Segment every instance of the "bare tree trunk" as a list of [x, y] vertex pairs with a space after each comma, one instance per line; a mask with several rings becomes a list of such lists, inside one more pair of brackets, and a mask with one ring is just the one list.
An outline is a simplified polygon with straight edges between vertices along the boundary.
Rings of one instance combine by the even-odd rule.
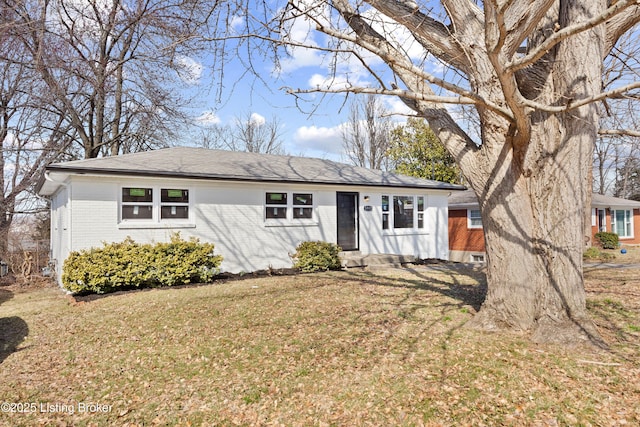
[[590, 183], [585, 179], [591, 164], [590, 134], [572, 126], [561, 128], [557, 119], [550, 117], [547, 124], [532, 134], [532, 143], [537, 149], [552, 148], [548, 157], [539, 159], [528, 169], [521, 171], [514, 167], [510, 152], [504, 157], [503, 167], [499, 168], [483, 190], [478, 192], [482, 210], [488, 260], [487, 279], [490, 284], [485, 302], [470, 326], [487, 330], [509, 329], [530, 332], [533, 340], [540, 342], [556, 341], [566, 343], [587, 340], [600, 343], [599, 336], [586, 311], [582, 255], [585, 242], [586, 211], [589, 205]]
[[[491, 162], [493, 169], [481, 187], [474, 183], [481, 203], [487, 246], [489, 291], [481, 311], [471, 324], [484, 329], [507, 328], [531, 332], [533, 341], [567, 343], [585, 341], [603, 343], [586, 310], [582, 256], [584, 247], [591, 235], [587, 221], [591, 198], [593, 149], [597, 136], [598, 114], [594, 103], [566, 112], [555, 113], [538, 111], [531, 113], [529, 141], [524, 149], [514, 145], [517, 137], [509, 140], [509, 130], [486, 121], [484, 140], [495, 141], [507, 135], [499, 155]], [[545, 86], [536, 98], [550, 105], [574, 97], [589, 97], [600, 92], [602, 41], [601, 29], [597, 27], [565, 41], [549, 53], [550, 57], [563, 58], [550, 71]], [[570, 7], [561, 2], [559, 15], [561, 26], [563, 20], [576, 22], [597, 14], [584, 6]]]

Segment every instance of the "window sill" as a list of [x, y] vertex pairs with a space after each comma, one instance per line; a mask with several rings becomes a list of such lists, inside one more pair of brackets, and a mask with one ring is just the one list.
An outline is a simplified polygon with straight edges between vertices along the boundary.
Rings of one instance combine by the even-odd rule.
[[285, 220], [280, 221], [278, 220], [267, 220], [264, 224], [265, 227], [315, 227], [319, 226], [319, 222], [311, 220], [295, 220], [297, 221]]
[[426, 230], [420, 229], [397, 229], [395, 230], [383, 230], [383, 236], [388, 236], [392, 237], [397, 236], [422, 235], [427, 235], [431, 234]]
[[118, 229], [174, 229], [179, 228], [183, 229], [188, 228], [195, 228], [197, 224], [190, 222], [146, 222], [134, 223], [128, 222], [123, 222], [118, 224]]

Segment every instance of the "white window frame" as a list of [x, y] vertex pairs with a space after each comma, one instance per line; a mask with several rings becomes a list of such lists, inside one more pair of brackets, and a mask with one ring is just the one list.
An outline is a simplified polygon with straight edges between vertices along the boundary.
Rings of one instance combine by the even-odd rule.
[[[381, 219], [381, 228], [384, 234], [422, 233], [427, 231], [426, 214], [428, 197], [423, 194], [399, 194], [387, 193], [381, 195], [381, 208], [382, 212]], [[412, 227], [395, 228], [395, 221], [395, 216], [394, 209], [395, 199], [400, 197], [407, 198], [412, 198], [413, 214]], [[382, 202], [384, 197], [388, 198], [388, 207], [385, 211]], [[384, 228], [385, 219], [386, 217], [387, 228]]]
[[[606, 209], [596, 208], [595, 211], [595, 224], [594, 224], [597, 228], [597, 232], [606, 232], [607, 230], [607, 214]], [[600, 225], [600, 219], [602, 219], [602, 223]]]
[[[478, 209], [467, 209], [467, 225], [468, 229], [482, 229], [483, 227], [482, 220], [481, 216], [473, 216], [471, 212], [478, 212], [479, 215], [481, 211]], [[478, 219], [480, 220], [480, 224], [474, 223], [474, 220], [479, 220]]]
[[[120, 229], [139, 228], [191, 228], [195, 227], [192, 187], [187, 186], [169, 184], [165, 185], [152, 185], [144, 184], [138, 185], [134, 183], [124, 183], [119, 187], [118, 212], [118, 225]], [[123, 202], [123, 188], [143, 188], [152, 190], [152, 201], [143, 203], [137, 202]], [[152, 217], [149, 219], [127, 219], [123, 218], [123, 206], [132, 205], [136, 205], [134, 204], [152, 206]], [[161, 210], [163, 206], [175, 206], [173, 205], [186, 207], [188, 211], [188, 218], [161, 218]], [[162, 202], [162, 190], [179, 190], [188, 192], [188, 202]]]
[[[145, 186], [121, 186], [119, 193], [119, 218], [120, 222], [131, 222], [133, 223], [150, 222], [154, 220], [155, 211], [154, 206], [154, 202], [156, 195], [155, 189], [151, 186]], [[151, 201], [124, 201], [124, 193], [126, 189], [133, 190], [141, 190], [145, 193], [150, 190]], [[126, 207], [134, 207], [134, 215], [136, 215], [140, 208], [151, 208], [151, 218], [124, 218], [124, 211]]]
[[[611, 222], [612, 232], [617, 234], [620, 239], [634, 238], [633, 215], [633, 209], [619, 209], [611, 208]], [[625, 235], [618, 234], [617, 212], [624, 211], [625, 212], [624, 227]]]
[[486, 261], [486, 255], [483, 253], [471, 253], [469, 259], [471, 263], [485, 263]]
[[[279, 226], [283, 227], [290, 226], [306, 226], [310, 225], [314, 226], [318, 226], [317, 213], [317, 195], [314, 191], [298, 190], [267, 190], [262, 193], [264, 206], [263, 211], [264, 226], [268, 227]], [[268, 204], [266, 198], [268, 193], [279, 193], [286, 194], [286, 204]], [[286, 213], [285, 217], [279, 218], [267, 218], [267, 210], [270, 208], [286, 208]], [[310, 205], [297, 204], [294, 195], [310, 195], [312, 201]], [[295, 209], [311, 209], [311, 218], [295, 218]]]
[[[188, 188], [170, 188], [160, 187], [159, 202], [160, 205], [159, 210], [159, 217], [160, 221], [166, 221], [177, 222], [188, 221], [191, 215], [192, 210], [190, 204], [191, 200], [190, 191]], [[187, 208], [187, 218], [162, 218], [162, 208], [165, 207]], [[162, 201], [162, 193], [165, 189], [168, 193], [170, 191], [177, 191], [186, 192], [188, 200], [187, 202], [169, 201]]]

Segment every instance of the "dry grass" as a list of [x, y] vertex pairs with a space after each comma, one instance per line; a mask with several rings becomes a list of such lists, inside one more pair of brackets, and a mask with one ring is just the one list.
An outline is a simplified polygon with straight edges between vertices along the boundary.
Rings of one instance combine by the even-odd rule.
[[[640, 264], [640, 246], [636, 245], [627, 245], [623, 244], [619, 249], [612, 250], [610, 249], [600, 249], [600, 252], [605, 256], [601, 259], [586, 260], [589, 262], [597, 264], [602, 262], [607, 263], [619, 264], [623, 265], [628, 264]], [[626, 254], [621, 252], [622, 249], [626, 250]]]
[[[640, 424], [640, 270], [626, 270], [624, 277], [597, 270], [588, 273], [589, 307], [611, 347], [610, 351], [533, 345], [523, 336], [476, 333], [463, 327], [484, 297], [483, 274], [475, 269], [445, 270], [417, 267], [413, 270], [383, 270], [371, 273], [346, 272], [254, 279], [198, 287], [144, 291], [110, 296], [88, 302], [77, 302], [52, 288], [13, 293], [0, 290], [0, 337], [3, 341], [0, 370], [0, 401], [38, 405], [27, 413], [0, 413], [0, 423], [7, 425], [273, 425], [298, 426], [329, 425], [514, 425], [588, 425], [607, 426]], [[106, 413], [80, 413], [78, 402], [110, 405]]]

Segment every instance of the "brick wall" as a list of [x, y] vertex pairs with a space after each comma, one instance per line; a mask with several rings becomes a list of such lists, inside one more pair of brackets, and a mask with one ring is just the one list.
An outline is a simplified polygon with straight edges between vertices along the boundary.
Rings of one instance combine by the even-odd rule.
[[448, 223], [449, 235], [449, 249], [455, 251], [485, 252], [484, 232], [482, 228], [468, 228], [467, 209], [456, 209], [454, 210], [449, 210], [449, 219]]

